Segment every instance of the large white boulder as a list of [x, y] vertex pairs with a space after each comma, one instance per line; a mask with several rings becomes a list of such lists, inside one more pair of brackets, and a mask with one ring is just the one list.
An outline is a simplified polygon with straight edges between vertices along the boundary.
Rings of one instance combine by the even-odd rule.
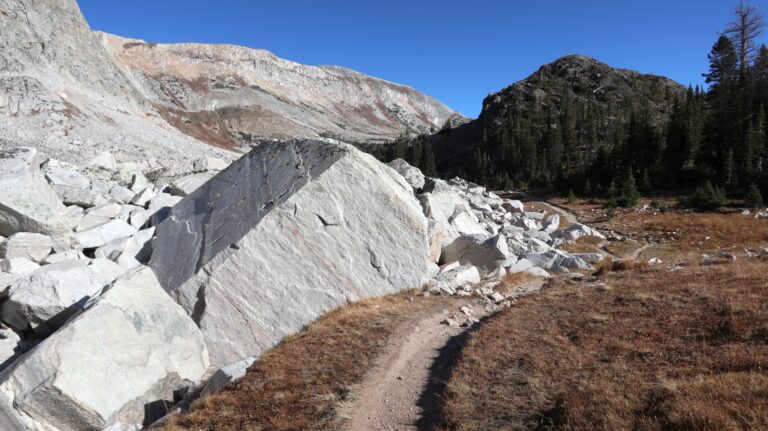
[[404, 160], [399, 158], [390, 162], [388, 165], [400, 174], [415, 190], [419, 190], [423, 188], [425, 183], [425, 176], [421, 171]]
[[33, 148], [20, 147], [12, 150], [6, 150], [0, 151], [0, 235], [8, 236], [17, 232], [33, 232], [51, 235], [56, 234], [63, 234], [70, 231], [70, 226], [63, 215], [65, 208], [45, 179], [40, 171], [40, 162], [37, 150]]
[[110, 260], [104, 259], [96, 259], [92, 261], [83, 260], [69, 261], [47, 265], [29, 275], [18, 280], [10, 286], [8, 299], [3, 302], [0, 315], [5, 323], [19, 331], [34, 330], [37, 334], [45, 335], [60, 326], [68, 318], [83, 306], [85, 302], [100, 292], [103, 288], [125, 272], [125, 270]]
[[5, 259], [9, 259], [23, 257], [39, 263], [49, 255], [52, 249], [52, 239], [47, 235], [36, 233], [21, 232], [12, 235], [0, 243], [0, 258]]
[[84, 311], [17, 361], [0, 375], [0, 421], [3, 431], [51, 430], [72, 431], [103, 429], [114, 423], [139, 424], [143, 422], [145, 405], [161, 399], [172, 400], [172, 392], [203, 377], [209, 366], [208, 354], [199, 330], [187, 315], [163, 290], [149, 268], [143, 267], [132, 271], [116, 281], [103, 295], [88, 304]]
[[472, 235], [470, 236], [463, 236], [457, 239], [451, 244], [443, 248], [443, 253], [441, 259], [445, 262], [458, 261], [462, 264], [470, 264], [477, 267], [484, 275], [501, 265], [510, 255], [508, 248], [507, 242], [503, 235], [499, 235], [489, 238], [484, 235]]
[[150, 264], [164, 287], [200, 325], [215, 365], [223, 365], [263, 351], [331, 309], [350, 301], [422, 286], [429, 271], [427, 221], [408, 183], [389, 167], [350, 146], [318, 141], [265, 142], [234, 163], [192, 194], [174, 206], [166, 220], [158, 226]]

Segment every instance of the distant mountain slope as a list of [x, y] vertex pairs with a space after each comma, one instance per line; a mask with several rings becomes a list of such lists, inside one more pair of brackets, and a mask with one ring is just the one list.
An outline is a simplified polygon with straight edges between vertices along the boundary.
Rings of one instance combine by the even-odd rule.
[[282, 60], [267, 52], [232, 46], [191, 44], [155, 45], [92, 32], [74, 0], [0, 0], [0, 149], [26, 145], [40, 148], [46, 155], [79, 164], [106, 149], [121, 159], [142, 161], [149, 168], [189, 166], [189, 160], [211, 153], [230, 160], [249, 149], [248, 143], [259, 138], [330, 137], [353, 141], [380, 142], [393, 139], [406, 131], [424, 132], [439, 128], [449, 119], [462, 117], [439, 102], [415, 90], [338, 67], [310, 67]]
[[152, 101], [166, 120], [187, 134], [216, 145], [237, 147], [257, 138], [288, 138], [298, 136], [331, 137], [349, 141], [389, 141], [404, 133], [423, 133], [438, 129], [458, 114], [434, 99], [408, 87], [368, 76], [349, 69], [332, 66], [308, 66], [281, 59], [267, 51], [228, 45], [182, 44], [156, 44], [101, 34], [104, 43], [114, 60], [148, 99]]
[[[662, 129], [674, 103], [685, 93], [685, 87], [667, 78], [609, 66], [589, 57], [570, 55], [543, 66], [529, 77], [485, 98], [479, 118], [463, 126], [432, 136], [430, 140], [435, 151], [439, 170], [447, 174], [453, 174], [463, 171], [471, 177], [475, 174], [486, 178], [475, 178], [493, 182], [502, 181], [505, 176], [518, 181], [536, 181], [545, 176], [553, 178], [563, 173], [586, 168], [595, 158], [601, 148], [620, 145], [632, 115], [642, 116], [657, 129]], [[474, 172], [479, 169], [488, 168], [485, 173]]]

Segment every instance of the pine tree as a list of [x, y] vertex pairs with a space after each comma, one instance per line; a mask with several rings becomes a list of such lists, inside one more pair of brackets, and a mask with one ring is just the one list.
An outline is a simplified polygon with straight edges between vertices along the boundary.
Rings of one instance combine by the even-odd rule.
[[394, 147], [394, 151], [392, 159], [404, 159], [406, 155], [408, 149], [407, 140], [405, 137], [400, 137], [396, 142]]
[[423, 162], [423, 173], [428, 177], [438, 177], [437, 173], [435, 157], [434, 152], [430, 144], [426, 143], [423, 147], [423, 154], [422, 158]]
[[616, 200], [617, 204], [622, 207], [635, 207], [639, 198], [639, 194], [634, 176], [631, 170], [629, 170], [620, 183], [618, 191], [618, 197]]
[[745, 198], [745, 202], [748, 207], [757, 211], [764, 208], [764, 204], [762, 195], [757, 185], [753, 183], [749, 187]]
[[740, 119], [734, 109], [738, 103], [737, 99], [738, 61], [736, 52], [731, 41], [727, 36], [723, 35], [717, 41], [709, 55], [710, 69], [708, 73], [704, 75], [706, 81], [710, 86], [708, 97], [712, 110], [708, 123], [708, 131], [705, 151], [701, 152], [701, 162], [707, 165], [713, 174], [720, 172], [724, 173], [725, 180], [729, 184], [733, 179], [733, 152], [738, 140]]
[[413, 166], [420, 168], [422, 168], [421, 162], [422, 152], [423, 152], [422, 145], [422, 141], [426, 138], [423, 136], [418, 136], [411, 141], [411, 144], [406, 153], [406, 161]]

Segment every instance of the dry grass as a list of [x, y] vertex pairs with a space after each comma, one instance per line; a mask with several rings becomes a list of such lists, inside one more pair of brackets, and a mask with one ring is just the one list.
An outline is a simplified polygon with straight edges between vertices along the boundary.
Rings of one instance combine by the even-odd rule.
[[334, 311], [312, 324], [304, 331], [283, 341], [280, 345], [265, 354], [252, 366], [247, 375], [229, 390], [200, 401], [189, 414], [175, 419], [165, 429], [172, 430], [323, 430], [337, 429], [339, 418], [337, 408], [348, 400], [352, 386], [360, 381], [376, 356], [386, 345], [393, 332], [402, 321], [418, 313], [445, 307], [452, 299], [439, 297], [424, 298], [409, 292], [353, 304]]
[[621, 265], [606, 267], [599, 283], [576, 283], [566, 280], [556, 281], [540, 293], [520, 299], [517, 305], [493, 317], [471, 337], [449, 381], [445, 428], [465, 430], [505, 429], [574, 430], [713, 430], [768, 429], [768, 286], [768, 261], [752, 260], [712, 266], [694, 266], [675, 272], [644, 266]]
[[[742, 215], [735, 211], [708, 213], [700, 213], [681, 210], [672, 210], [665, 212], [657, 212], [649, 211], [639, 212], [632, 209], [617, 209], [615, 217], [608, 219], [600, 202], [579, 201], [569, 204], [563, 200], [558, 202], [577, 215], [580, 221], [604, 230], [610, 230], [627, 237], [628, 241], [606, 243], [605, 249], [617, 256], [626, 257], [645, 244], [654, 244], [651, 248], [640, 254], [639, 259], [647, 261], [650, 257], [658, 257], [665, 261], [672, 261], [698, 259], [705, 253], [710, 254], [721, 251], [740, 252], [745, 248], [755, 248], [768, 246], [768, 221]], [[598, 240], [582, 238], [574, 244], [566, 245], [564, 250], [574, 252], [593, 252]], [[648, 204], [647, 200], [640, 203]]]

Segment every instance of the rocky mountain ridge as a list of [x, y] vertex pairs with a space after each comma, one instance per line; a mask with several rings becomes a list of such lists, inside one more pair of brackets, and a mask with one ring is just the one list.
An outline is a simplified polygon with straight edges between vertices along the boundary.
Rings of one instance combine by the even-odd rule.
[[426, 133], [462, 117], [433, 99], [409, 87], [368, 76], [350, 69], [336, 66], [307, 66], [279, 58], [268, 51], [229, 45], [184, 44], [157, 44], [100, 33], [102, 42], [115, 62], [169, 122], [184, 132], [205, 142], [224, 147], [241, 147], [262, 138], [288, 138], [297, 136], [330, 137], [351, 142], [384, 142], [406, 133]]
[[[486, 97], [483, 101], [482, 111], [477, 119], [449, 131], [433, 135], [430, 140], [436, 155], [439, 171], [454, 175], [460, 171], [469, 172], [473, 170], [473, 152], [480, 150], [514, 171], [522, 171], [524, 159], [537, 163], [552, 158], [556, 150], [549, 146], [560, 144], [559, 152], [570, 161], [563, 163], [570, 169], [577, 159], [586, 164], [593, 160], [600, 148], [619, 145], [632, 114], [647, 115], [654, 126], [662, 131], [674, 105], [685, 93], [685, 87], [665, 77], [612, 67], [590, 57], [578, 55], [568, 55], [541, 67], [528, 77]], [[496, 166], [497, 174], [504, 170], [504, 166]], [[516, 160], [503, 160], [515, 153]], [[534, 176], [530, 170], [525, 173]]]
[[441, 103], [410, 88], [337, 67], [313, 67], [282, 60], [265, 51], [231, 46], [194, 44], [158, 45], [92, 32], [74, 0], [6, 0], [0, 3], [0, 148], [13, 148], [21, 144], [35, 147], [60, 160], [81, 163], [108, 149], [119, 160], [139, 161], [147, 171], [164, 168], [174, 171], [189, 165], [193, 160], [210, 155], [230, 161], [250, 149], [249, 144], [261, 138], [332, 137], [353, 141], [380, 142], [393, 139], [407, 131], [427, 131], [440, 128], [447, 120], [461, 117]]

